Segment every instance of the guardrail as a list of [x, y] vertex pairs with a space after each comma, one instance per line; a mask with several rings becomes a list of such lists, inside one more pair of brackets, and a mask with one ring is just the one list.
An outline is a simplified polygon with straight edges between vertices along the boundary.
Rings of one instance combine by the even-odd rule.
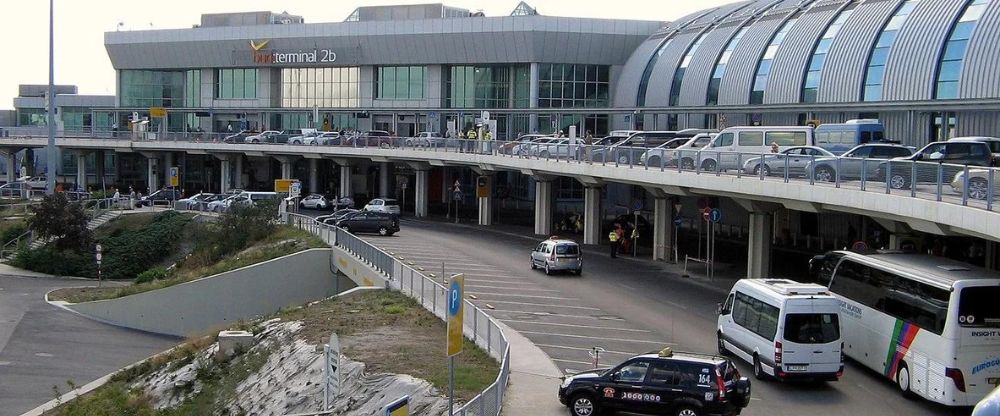
[[[367, 263], [385, 276], [392, 288], [411, 297], [442, 320], [447, 320], [447, 288], [443, 285], [395, 257], [346, 231], [317, 221], [313, 218], [299, 214], [289, 213], [288, 220], [291, 225], [310, 232], [325, 240], [329, 244], [346, 250]], [[466, 312], [464, 330], [465, 336], [500, 362], [500, 370], [494, 382], [472, 399], [455, 410], [453, 415], [468, 416], [500, 415], [507, 387], [510, 369], [510, 350], [507, 338], [497, 322], [484, 311], [467, 300], [464, 300]]]
[[[586, 145], [580, 140], [546, 137], [536, 141], [518, 141], [472, 140], [452, 138], [392, 137], [359, 136], [346, 140], [340, 139], [327, 141], [322, 147], [339, 147], [401, 149], [434, 152], [454, 152], [551, 161], [555, 163], [581, 163], [682, 174], [751, 177], [776, 183], [802, 183], [814, 186], [840, 188], [883, 193], [973, 207], [993, 211], [1000, 192], [1000, 168], [951, 163], [953, 155], [927, 155], [915, 160], [890, 159], [871, 157], [859, 158], [776, 152], [744, 152], [728, 151], [723, 148], [688, 149], [614, 145]], [[176, 133], [168, 136], [170, 140], [195, 142], [204, 136], [188, 133]], [[985, 154], [980, 163], [997, 165], [1000, 161], [988, 162]], [[296, 146], [285, 144], [260, 143], [275, 146]]]

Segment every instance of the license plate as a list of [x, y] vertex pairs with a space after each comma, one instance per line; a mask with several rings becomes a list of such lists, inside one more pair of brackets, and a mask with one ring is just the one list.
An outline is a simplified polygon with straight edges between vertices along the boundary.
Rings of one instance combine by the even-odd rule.
[[987, 378], [986, 381], [987, 383], [996, 386], [1000, 386], [1000, 378], [996, 377], [989, 377], [991, 378]]
[[806, 371], [807, 367], [806, 365], [788, 365], [787, 367], [787, 371]]

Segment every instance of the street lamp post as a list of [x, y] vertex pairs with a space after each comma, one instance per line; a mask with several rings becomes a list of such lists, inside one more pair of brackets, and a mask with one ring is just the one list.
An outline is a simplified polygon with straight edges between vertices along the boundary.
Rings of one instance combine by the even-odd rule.
[[47, 112], [48, 142], [46, 150], [46, 194], [51, 195], [55, 192], [56, 176], [56, 168], [55, 123], [54, 104], [55, 100], [54, 87], [54, 0], [50, 0], [49, 33], [49, 72], [47, 100]]

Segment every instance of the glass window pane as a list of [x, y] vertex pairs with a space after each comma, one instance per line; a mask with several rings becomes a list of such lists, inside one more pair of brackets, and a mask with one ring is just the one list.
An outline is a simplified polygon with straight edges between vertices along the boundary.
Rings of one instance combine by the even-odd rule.
[[815, 103], [817, 100], [817, 88], [808, 88], [803, 91], [803, 102], [810, 103]]
[[832, 43], [832, 39], [830, 38], [825, 38], [827, 39], [823, 39], [817, 44], [816, 51], [817, 54], [824, 53], [828, 51]]
[[898, 30], [901, 28], [907, 17], [908, 16], [902, 15], [896, 15], [890, 19], [886, 26], [884, 30], [887, 31], [893, 31]]
[[985, 10], [986, 6], [985, 4], [981, 4], [977, 5], [972, 5], [968, 7], [966, 11], [961, 18], [959, 22], [969, 22], [976, 21], [980, 19]]
[[767, 60], [773, 59], [775, 57], [778, 47], [778, 45], [771, 45], [767, 47], [767, 48], [764, 55], [764, 59]]
[[877, 101], [881, 100], [882, 91], [882, 87], [879, 83], [879, 85], [866, 85], [864, 93], [864, 101]]
[[815, 54], [811, 59], [809, 67], [809, 71], [821, 70], [825, 61], [826, 54]]
[[821, 75], [821, 71], [808, 71], [805, 81], [805, 88], [816, 88], [819, 86]]
[[766, 75], [760, 75], [756, 77], [754, 84], [754, 91], [763, 91], [766, 89], [768, 78]]
[[757, 73], [759, 75], [764, 75], [769, 74], [772, 62], [771, 60], [765, 60], [761, 61], [760, 66]]
[[881, 84], [883, 79], [885, 66], [875, 66], [873, 67], [869, 67], [865, 83], [866, 85], [870, 85]]
[[893, 43], [897, 34], [897, 31], [884, 31], [880, 36], [876, 44], [876, 47], [890, 47]]
[[968, 22], [961, 22], [955, 25], [952, 34], [948, 40], [954, 40], [969, 39], [977, 23], [973, 21]]
[[891, 48], [886, 47], [880, 48], [875, 48], [872, 53], [871, 58], [869, 65], [872, 66], [877, 66], [886, 65], [888, 55]]
[[963, 59], [968, 41], [966, 40], [955, 40], [947, 42], [945, 52], [941, 60], [959, 60]]
[[952, 61], [944, 61], [941, 63], [940, 72], [938, 78], [939, 81], [959, 81], [962, 65], [962, 61], [958, 60], [954, 60]]
[[937, 89], [936, 98], [943, 99], [947, 99], [958, 98], [958, 81], [943, 81], [937, 83]]

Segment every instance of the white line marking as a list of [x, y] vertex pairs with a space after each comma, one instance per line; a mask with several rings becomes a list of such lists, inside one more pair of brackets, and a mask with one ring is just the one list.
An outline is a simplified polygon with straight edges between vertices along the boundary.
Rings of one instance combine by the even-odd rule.
[[480, 282], [493, 283], [506, 284], [506, 283], [518, 285], [524, 285], [525, 283], [532, 284], [536, 284], [534, 283], [519, 281], [509, 281], [493, 279], [482, 279], [470, 278], [470, 276], [478, 276], [474, 275], [467, 274], [465, 280], [468, 282]]
[[[588, 316], [590, 315], [577, 315], [556, 313], [548, 312], [544, 312], [544, 316], [547, 316], [584, 319], [602, 320], [611, 321], [624, 321], [624, 319], [616, 317]], [[494, 309], [494, 311], [499, 312], [522, 314], [532, 314], [542, 316], [538, 312], [534, 312], [519, 310], [510, 310]]]
[[[581, 364], [591, 366], [593, 366], [593, 362], [585, 362], [572, 360], [568, 360], [560, 359], [550, 358], [551, 361], [558, 362], [563, 362], [577, 364]], [[583, 371], [587, 371], [589, 370], [585, 370]]]
[[483, 301], [494, 303], [510, 304], [530, 306], [556, 307], [561, 308], [567, 308], [587, 310], [593, 310], [598, 311], [601, 309], [590, 307], [578, 306], [564, 305], [542, 304], [526, 302], [508, 301], [497, 300], [487, 299], [480, 299]]
[[496, 296], [516, 297], [533, 298], [545, 299], [562, 300], [579, 300], [576, 298], [559, 297], [551, 296], [525, 295], [509, 294], [495, 293], [489, 292], [471, 291], [466, 292], [466, 293], [479, 295]]
[[[557, 290], [543, 289], [532, 289], [516, 287], [491, 286], [475, 284], [476, 285], [468, 285], [469, 287], [476, 288], [502, 289], [518, 291], [530, 291], [549, 292], [553, 292], [557, 293], [561, 292]], [[466, 281], [470, 281], [473, 279], [466, 279]]]
[[620, 328], [600, 326], [581, 325], [557, 323], [541, 322], [517, 320], [500, 319], [501, 322], [508, 323], [516, 323], [540, 325], [544, 325], [568, 327], [578, 328], [606, 330], [641, 333], [649, 333], [652, 331], [638, 329], [624, 328]]
[[635, 290], [634, 287], [622, 283], [618, 283], [616, 284], [630, 290]]
[[629, 343], [641, 343], [665, 346], [678, 345], [675, 343], [666, 342], [660, 341], [638, 340], [630, 339], [614, 338], [579, 335], [565, 334], [545, 332], [526, 331], [518, 330], [518, 332], [522, 334], [551, 336], [575, 338], [611, 341], [617, 341]]
[[[542, 348], [547, 348], [564, 349], [580, 351], [590, 351], [593, 349], [591, 348], [575, 347], [567, 346], [544, 344], [536, 344], [535, 345]], [[605, 350], [600, 353], [603, 354], [607, 353], [612, 354], [618, 354], [622, 355], [631, 356], [639, 355], [638, 353], [609, 350]]]

